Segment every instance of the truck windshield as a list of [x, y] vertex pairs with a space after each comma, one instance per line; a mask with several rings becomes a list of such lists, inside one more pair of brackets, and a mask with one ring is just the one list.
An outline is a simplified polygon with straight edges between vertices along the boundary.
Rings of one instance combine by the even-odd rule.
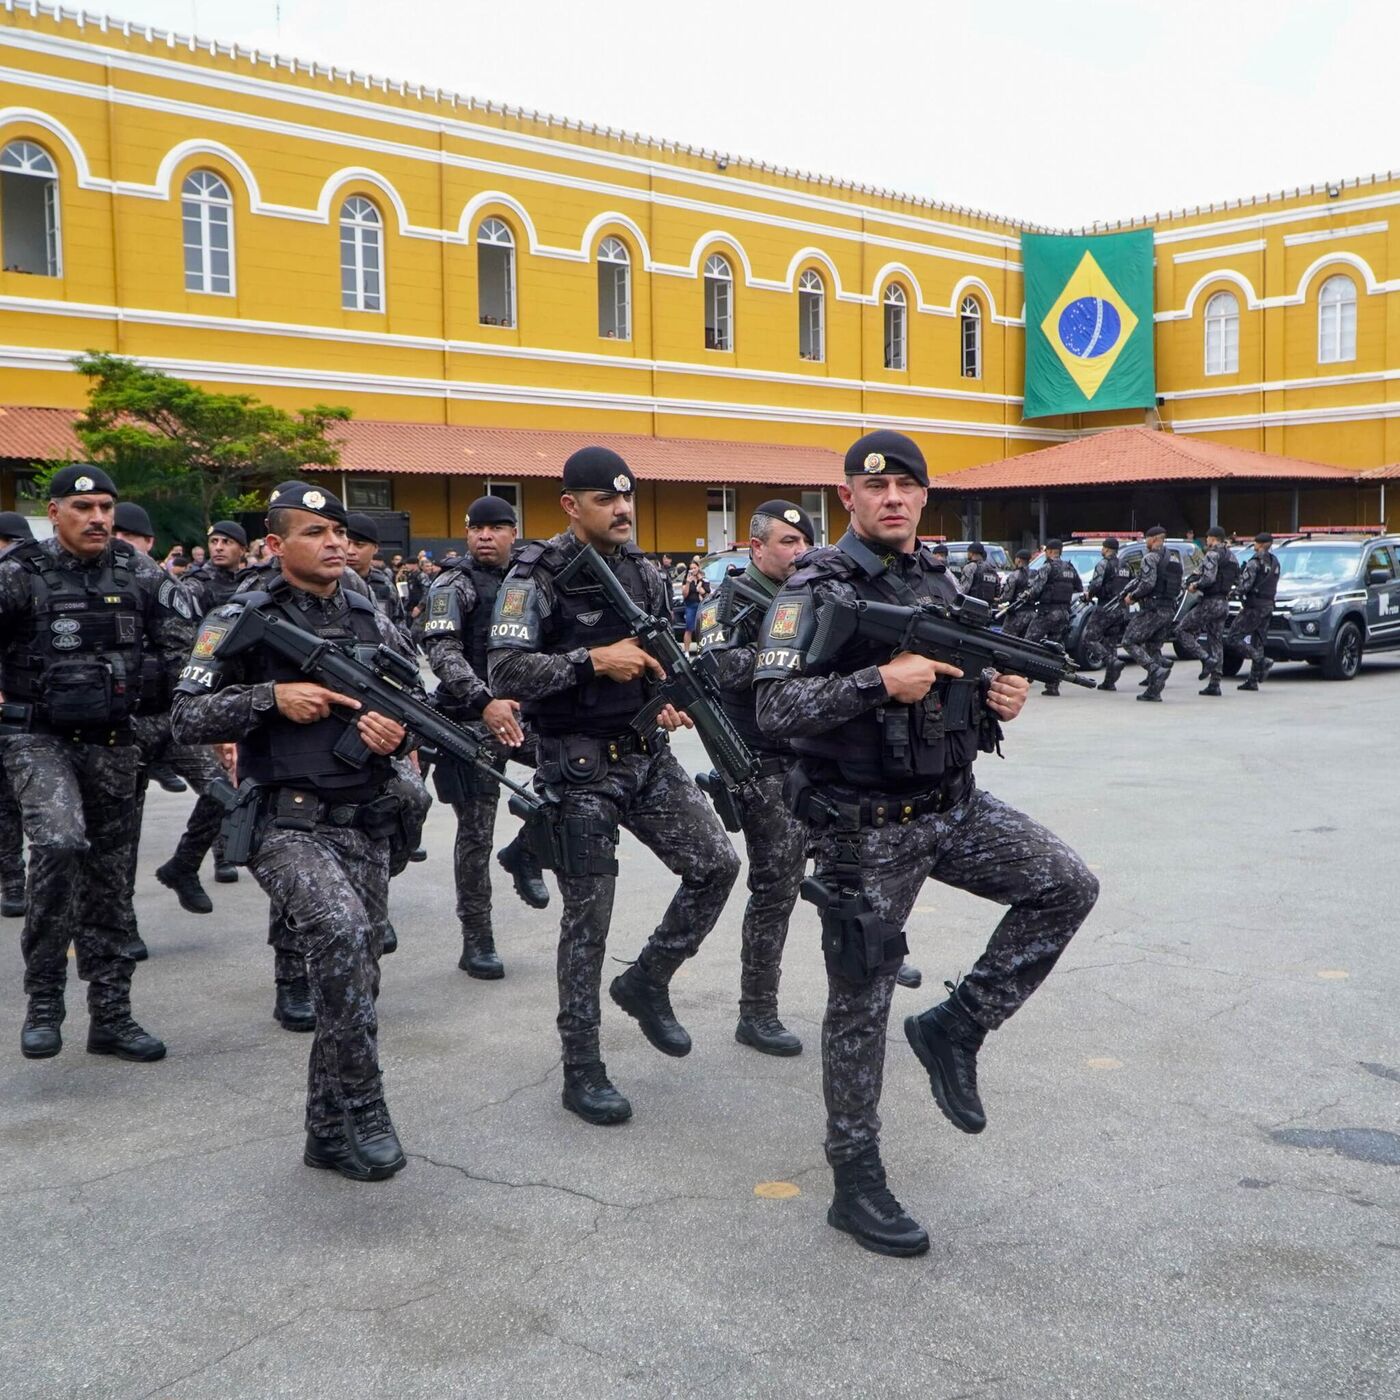
[[1285, 582], [1293, 587], [1340, 586], [1353, 580], [1358, 570], [1361, 547], [1354, 543], [1309, 543], [1291, 545], [1276, 552], [1281, 572], [1281, 583]]

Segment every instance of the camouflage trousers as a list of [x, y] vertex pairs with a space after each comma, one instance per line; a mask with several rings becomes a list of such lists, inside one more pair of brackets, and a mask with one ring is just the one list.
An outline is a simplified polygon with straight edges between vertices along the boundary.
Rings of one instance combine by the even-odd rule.
[[1071, 618], [1070, 609], [1066, 606], [1047, 606], [1038, 609], [1034, 612], [1024, 634], [1025, 638], [1030, 641], [1049, 641], [1063, 644], [1069, 633]]
[[48, 735], [26, 734], [8, 740], [3, 761], [20, 808], [29, 851], [28, 904], [22, 939], [27, 994], [61, 992], [66, 982], [68, 945], [75, 945], [78, 976], [88, 983], [88, 1007], [96, 1019], [109, 1019], [127, 1010], [134, 962], [123, 956], [129, 914], [126, 875], [134, 835], [133, 804], [139, 756], [136, 747], [78, 743]]
[[1124, 635], [1124, 649], [1132, 660], [1149, 670], [1163, 666], [1162, 645], [1171, 637], [1174, 627], [1174, 609], [1172, 605], [1150, 603], [1143, 606], [1131, 617]]
[[[667, 983], [679, 966], [697, 951], [719, 917], [738, 874], [740, 859], [708, 802], [665, 745], [652, 754], [631, 753], [609, 762], [605, 741], [571, 738], [541, 738], [536, 785], [547, 797], [559, 797], [559, 820], [582, 827], [592, 874], [557, 876], [563, 905], [558, 956], [559, 1028], [566, 1064], [586, 1063], [599, 1058], [600, 982], [616, 887], [615, 850], [619, 826], [628, 829], [682, 882], [639, 957], [646, 973]], [[567, 745], [572, 756], [580, 743], [603, 757], [588, 765], [593, 776], [586, 782], [569, 781], [562, 751]]]
[[14, 795], [4, 757], [8, 740], [0, 739], [0, 882], [23, 882], [25, 877], [23, 853], [23, 828], [19, 804]]
[[[1223, 672], [1224, 658], [1224, 632], [1229, 619], [1229, 603], [1225, 596], [1202, 598], [1182, 619], [1176, 627], [1174, 641], [1178, 647], [1189, 655], [1204, 662], [1212, 679], [1219, 680]], [[1204, 638], [1204, 644], [1200, 643], [1199, 638]]]
[[776, 1011], [783, 950], [806, 865], [807, 828], [793, 816], [781, 797], [786, 772], [762, 775], [745, 790], [741, 815], [748, 856], [747, 884], [750, 894], [742, 920], [740, 1006], [741, 1016]]
[[[984, 953], [960, 983], [959, 999], [982, 1027], [995, 1030], [1024, 1003], [1046, 977], [1098, 898], [1098, 881], [1073, 851], [1039, 823], [978, 788], [945, 814], [926, 813], [903, 826], [862, 829], [857, 840], [865, 890], [878, 916], [901, 930], [927, 877], [1007, 907]], [[861, 984], [828, 971], [828, 1002], [822, 1032], [823, 1088], [827, 1111], [826, 1156], [833, 1165], [854, 1158], [878, 1142], [886, 1031], [896, 968]], [[819, 832], [814, 843], [818, 867], [836, 858], [836, 836]]]
[[1016, 637], [1024, 637], [1036, 615], [1029, 605], [1022, 607], [1006, 616], [1001, 625], [1003, 631], [1008, 635]]
[[316, 1022], [309, 1060], [306, 1128], [323, 1137], [340, 1131], [344, 1110], [364, 1106], [384, 1097], [378, 1058], [376, 1001], [379, 989], [379, 966], [387, 920], [389, 841], [372, 839], [356, 828], [320, 826], [309, 832], [280, 828], [268, 820], [262, 827], [249, 868], [275, 909], [281, 911], [288, 952], [300, 960], [308, 979]]
[[1257, 666], [1264, 660], [1266, 637], [1273, 609], [1273, 602], [1269, 600], [1261, 603], [1247, 602], [1231, 624], [1225, 638], [1226, 645], [1239, 651]]
[[1100, 604], [1086, 624], [1086, 632], [1090, 653], [1102, 664], [1111, 668], [1117, 667], [1117, 654], [1130, 619], [1129, 613], [1121, 607], [1105, 614], [1104, 605]]

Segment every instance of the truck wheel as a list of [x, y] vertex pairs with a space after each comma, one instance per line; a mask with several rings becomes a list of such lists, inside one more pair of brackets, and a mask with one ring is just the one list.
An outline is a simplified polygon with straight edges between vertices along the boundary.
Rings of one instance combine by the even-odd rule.
[[1242, 653], [1232, 650], [1225, 651], [1222, 669], [1224, 677], [1233, 677], [1238, 675], [1243, 668], [1245, 659]]
[[1322, 661], [1323, 676], [1330, 680], [1349, 680], [1355, 677], [1361, 666], [1363, 643], [1361, 631], [1354, 621], [1346, 621], [1337, 630], [1330, 652]]

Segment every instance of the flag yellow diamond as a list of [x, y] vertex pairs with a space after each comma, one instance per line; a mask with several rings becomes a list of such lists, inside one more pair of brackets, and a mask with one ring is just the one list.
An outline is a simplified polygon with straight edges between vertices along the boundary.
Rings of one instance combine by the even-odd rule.
[[1059, 359], [1086, 399], [1092, 399], [1104, 382], [1140, 321], [1116, 289], [1088, 250], [1040, 325], [1042, 330]]

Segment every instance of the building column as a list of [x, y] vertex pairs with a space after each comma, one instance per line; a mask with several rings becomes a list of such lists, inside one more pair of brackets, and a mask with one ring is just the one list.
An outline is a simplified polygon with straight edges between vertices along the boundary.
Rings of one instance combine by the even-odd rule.
[[1212, 483], [1210, 489], [1209, 519], [1206, 527], [1219, 522], [1220, 507], [1218, 483]]
[[1290, 527], [1293, 532], [1298, 532], [1300, 521], [1300, 488], [1295, 485], [1292, 490], [1291, 505], [1291, 523]]
[[1038, 495], [1038, 543], [1043, 549], [1047, 536], [1046, 520], [1047, 512], [1046, 493], [1042, 490]]

